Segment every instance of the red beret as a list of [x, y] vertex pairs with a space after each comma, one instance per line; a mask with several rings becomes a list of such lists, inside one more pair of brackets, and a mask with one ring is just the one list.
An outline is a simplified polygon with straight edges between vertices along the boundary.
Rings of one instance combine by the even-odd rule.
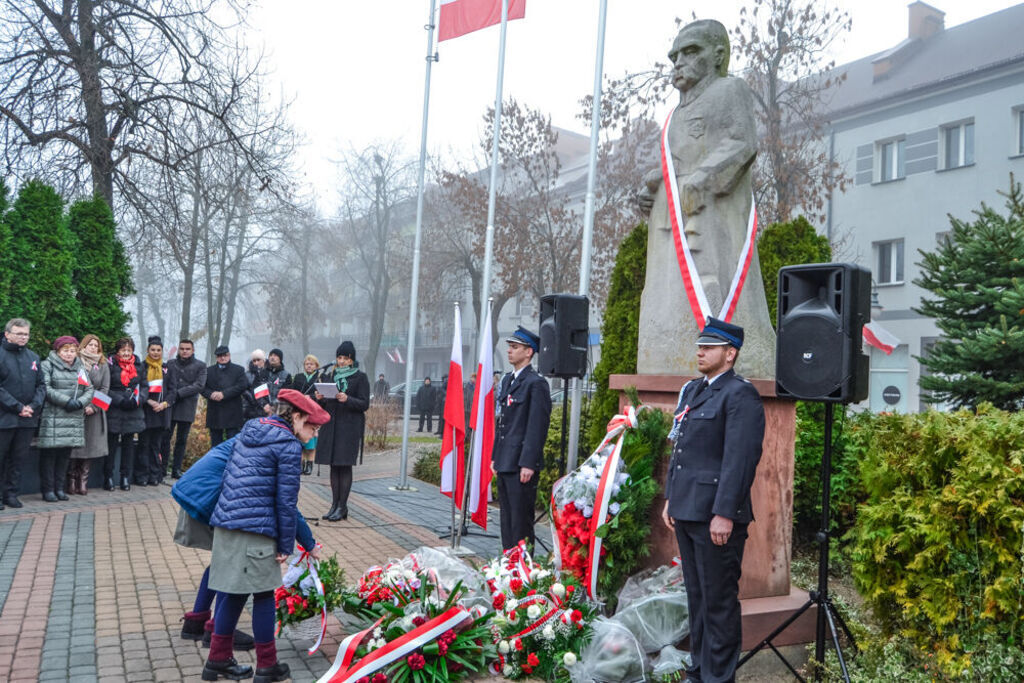
[[311, 398], [294, 389], [281, 389], [277, 395], [277, 399], [291, 404], [295, 409], [307, 415], [307, 422], [314, 425], [323, 425], [330, 421], [330, 415]]

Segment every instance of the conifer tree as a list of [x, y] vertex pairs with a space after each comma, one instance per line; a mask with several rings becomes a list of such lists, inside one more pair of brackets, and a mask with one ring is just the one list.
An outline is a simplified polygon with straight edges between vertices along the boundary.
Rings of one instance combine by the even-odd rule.
[[98, 335], [106, 348], [112, 348], [112, 343], [123, 334], [130, 317], [124, 310], [123, 299], [133, 293], [131, 266], [125, 256], [123, 245], [116, 235], [116, 225], [109, 207], [100, 196], [87, 200], [80, 200], [71, 206], [68, 213], [68, 228], [77, 246], [72, 281], [80, 307], [80, 323], [79, 332], [83, 335], [89, 333]]
[[757, 250], [767, 303], [773, 327], [777, 322], [777, 282], [779, 269], [785, 266], [812, 263], [825, 263], [831, 261], [831, 248], [826, 237], [817, 233], [814, 227], [801, 215], [791, 221], [771, 224], [762, 231], [757, 240]]
[[1009, 193], [1004, 193], [1008, 214], [1004, 216], [983, 203], [972, 223], [951, 217], [951, 234], [932, 252], [922, 252], [921, 273], [914, 283], [931, 293], [915, 311], [934, 319], [943, 336], [926, 356], [918, 359], [932, 374], [922, 376], [918, 383], [927, 394], [924, 399], [931, 402], [946, 402], [956, 407], [975, 408], [980, 402], [989, 402], [1001, 409], [1014, 410], [1021, 408], [1024, 397], [1024, 195], [1011, 174]]
[[54, 189], [38, 181], [30, 181], [21, 187], [9, 215], [10, 239], [10, 269], [11, 284], [6, 319], [12, 317], [26, 318], [32, 325], [31, 348], [44, 357], [48, 352], [52, 341], [61, 335], [78, 333], [80, 308], [72, 284], [72, 272], [74, 264], [74, 244], [63, 217], [63, 201]]
[[[11, 259], [10, 252], [10, 229], [6, 219], [9, 205], [8, 196], [8, 189], [4, 181], [0, 177], [0, 315], [7, 312], [10, 292]], [[0, 325], [6, 324], [7, 316], [0, 320]]]

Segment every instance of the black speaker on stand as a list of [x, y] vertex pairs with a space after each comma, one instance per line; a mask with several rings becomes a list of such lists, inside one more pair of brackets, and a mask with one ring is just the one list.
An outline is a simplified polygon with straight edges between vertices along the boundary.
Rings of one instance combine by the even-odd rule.
[[828, 587], [830, 536], [832, 429], [835, 403], [862, 402], [868, 395], [868, 358], [863, 353], [862, 328], [870, 316], [870, 270], [846, 262], [789, 266], [780, 269], [778, 279], [776, 386], [777, 396], [825, 403], [823, 458], [820, 467], [822, 506], [816, 541], [819, 545], [818, 580], [817, 589], [810, 592], [808, 601], [738, 661], [740, 667], [765, 647], [770, 647], [799, 681], [805, 681], [772, 642], [812, 606], [817, 606], [815, 680], [821, 679], [826, 643], [826, 628], [836, 651], [844, 682], [850, 680], [836, 624], [856, 650], [855, 639], [829, 596]]

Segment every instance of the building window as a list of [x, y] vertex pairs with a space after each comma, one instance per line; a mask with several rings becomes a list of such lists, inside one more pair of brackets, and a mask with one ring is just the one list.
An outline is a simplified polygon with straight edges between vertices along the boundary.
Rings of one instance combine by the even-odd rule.
[[895, 284], [902, 283], [904, 279], [904, 240], [900, 239], [884, 242], [876, 243], [877, 257], [877, 268], [875, 274], [875, 282], [879, 284]]
[[905, 174], [904, 169], [904, 159], [905, 139], [896, 139], [878, 143], [877, 148], [880, 164], [878, 177], [880, 182], [885, 182], [903, 178]]
[[1020, 155], [1024, 155], [1024, 105], [1014, 110], [1015, 117], [1016, 139], [1015, 154]]
[[944, 151], [944, 169], [951, 169], [974, 164], [974, 121], [968, 121], [955, 124], [947, 125], [942, 128], [942, 139]]

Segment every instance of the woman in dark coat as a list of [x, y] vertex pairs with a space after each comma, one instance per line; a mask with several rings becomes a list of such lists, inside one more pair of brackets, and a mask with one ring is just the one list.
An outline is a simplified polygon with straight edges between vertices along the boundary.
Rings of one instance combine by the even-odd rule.
[[120, 488], [124, 491], [130, 490], [131, 486], [135, 435], [145, 430], [145, 418], [142, 407], [149, 398], [148, 384], [145, 367], [135, 354], [134, 341], [124, 336], [115, 343], [114, 354], [108, 361], [110, 368], [110, 391], [111, 403], [107, 412], [108, 430], [108, 452], [104, 466], [105, 488], [112, 491], [114, 461], [119, 446], [121, 451], [120, 470]]
[[176, 400], [177, 373], [176, 366], [164, 363], [162, 339], [158, 336], [152, 336], [148, 338], [147, 353], [145, 358], [146, 378], [149, 384], [149, 397], [143, 404], [145, 427], [139, 438], [135, 461], [135, 484], [155, 486], [162, 483], [169, 453], [161, 453], [164, 433], [170, 429], [172, 413], [171, 407]]
[[[289, 388], [311, 397], [315, 394], [315, 385], [319, 378], [319, 371], [320, 363], [316, 356], [308, 353], [303, 362], [303, 372], [296, 373], [293, 377]], [[304, 445], [302, 455], [302, 475], [312, 474], [317, 437], [314, 437], [311, 441]]]
[[321, 429], [317, 444], [315, 463], [331, 466], [331, 483], [333, 502], [331, 510], [322, 518], [329, 521], [338, 521], [348, 518], [347, 502], [353, 479], [353, 467], [357, 462], [362, 446], [365, 424], [365, 411], [369, 408], [370, 386], [367, 375], [358, 369], [354, 344], [350, 341], [343, 341], [336, 351], [336, 364], [322, 372], [320, 383], [334, 383], [338, 390], [337, 398], [327, 399], [317, 393], [316, 398], [330, 415], [332, 420]]
[[[107, 429], [107, 419], [105, 411], [96, 405], [88, 404], [84, 406], [85, 424], [85, 445], [72, 450], [71, 455], [68, 492], [86, 495], [91, 464], [94, 459], [103, 458], [108, 454]], [[88, 334], [83, 337], [79, 350], [79, 356], [86, 371], [94, 391], [109, 396], [110, 388], [110, 368], [103, 354], [102, 344], [95, 334]]]

